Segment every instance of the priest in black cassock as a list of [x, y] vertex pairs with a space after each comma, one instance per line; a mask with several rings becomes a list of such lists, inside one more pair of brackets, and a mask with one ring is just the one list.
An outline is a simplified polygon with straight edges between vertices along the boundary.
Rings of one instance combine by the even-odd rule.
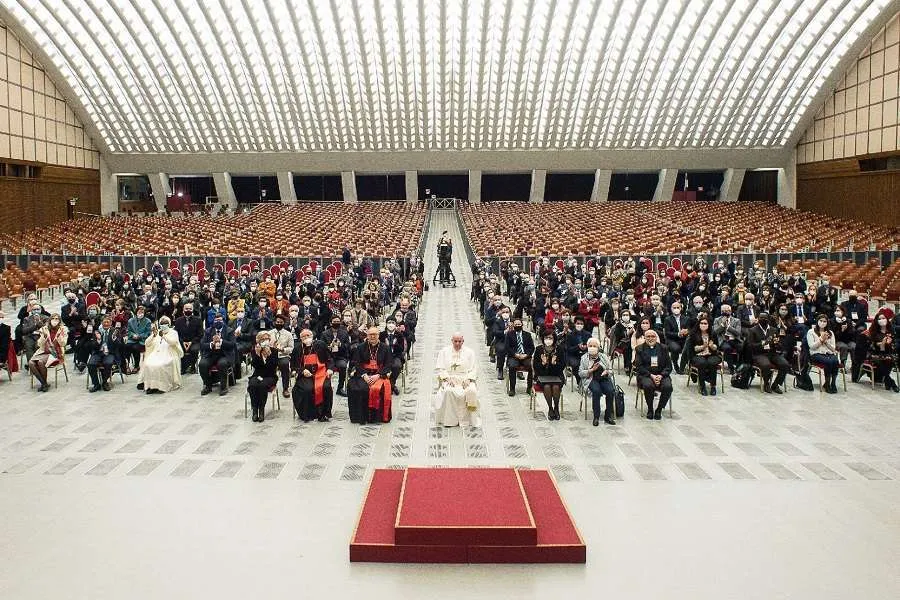
[[392, 359], [391, 351], [386, 344], [380, 342], [378, 327], [372, 327], [367, 330], [366, 340], [357, 346], [352, 354], [350, 368], [351, 376], [347, 385], [349, 414], [351, 422], [361, 424], [370, 423], [391, 422], [391, 404], [392, 388], [390, 378]]
[[314, 340], [312, 330], [304, 329], [299, 333], [300, 347], [295, 356], [294, 370], [298, 373], [292, 393], [294, 406], [299, 418], [305, 422], [316, 420], [327, 423], [332, 417], [333, 396], [331, 377], [333, 373], [333, 364], [327, 347], [322, 341]]

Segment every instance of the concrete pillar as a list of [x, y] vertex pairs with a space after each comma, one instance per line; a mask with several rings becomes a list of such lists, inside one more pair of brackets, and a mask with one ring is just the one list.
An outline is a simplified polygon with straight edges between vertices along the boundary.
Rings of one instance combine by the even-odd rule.
[[481, 204], [481, 198], [482, 170], [469, 170], [468, 175], [468, 202], [475, 204]]
[[417, 202], [419, 193], [418, 188], [418, 184], [417, 171], [413, 170], [412, 171], [406, 170], [405, 175], [406, 201], [409, 202]]
[[231, 182], [231, 175], [226, 171], [221, 173], [213, 173], [214, 184], [219, 204], [224, 205], [233, 210], [237, 209], [237, 202]]
[[678, 173], [677, 169], [668, 168], [660, 170], [658, 182], [653, 198], [653, 202], [664, 201], [671, 201], [673, 196]]
[[164, 173], [151, 173], [147, 175], [151, 186], [157, 210], [157, 212], [164, 212], [166, 207], [166, 202], [167, 198], [171, 193], [171, 188], [168, 174]]
[[778, 204], [785, 207], [793, 209], [797, 209], [796, 187], [797, 189], [796, 166], [796, 148], [790, 154], [789, 162], [783, 167], [778, 169]]
[[542, 203], [544, 200], [544, 195], [547, 170], [532, 170], [532, 178], [529, 202], [536, 203]]
[[594, 186], [592, 192], [590, 202], [604, 202], [608, 201], [609, 190], [611, 182], [612, 172], [611, 170], [596, 170], [595, 175]]
[[297, 202], [296, 193], [293, 180], [293, 172], [278, 172], [277, 176], [280, 198], [282, 204], [293, 204]]
[[344, 202], [353, 203], [358, 202], [357, 192], [355, 178], [355, 171], [343, 171], [341, 174], [342, 186]]
[[117, 176], [112, 173], [102, 155], [100, 158], [100, 215], [107, 215], [118, 211], [118, 199]]
[[719, 200], [727, 202], [735, 202], [738, 200], [743, 180], [746, 170], [744, 169], [732, 169], [726, 169], [721, 190], [720, 189]]

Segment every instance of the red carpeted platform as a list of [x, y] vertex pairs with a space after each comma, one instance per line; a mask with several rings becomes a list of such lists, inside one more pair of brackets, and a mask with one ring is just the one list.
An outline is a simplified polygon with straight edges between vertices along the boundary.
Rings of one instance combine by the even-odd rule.
[[405, 473], [395, 527], [395, 543], [407, 545], [488, 545], [492, 546], [533, 545], [537, 543], [537, 531], [518, 472], [514, 469], [428, 468], [408, 468]]
[[376, 470], [371, 481], [350, 546], [350, 562], [483, 563], [584, 563], [587, 558], [585, 545], [562, 500], [552, 475], [544, 470], [482, 469], [434, 469], [413, 468], [406, 470]]

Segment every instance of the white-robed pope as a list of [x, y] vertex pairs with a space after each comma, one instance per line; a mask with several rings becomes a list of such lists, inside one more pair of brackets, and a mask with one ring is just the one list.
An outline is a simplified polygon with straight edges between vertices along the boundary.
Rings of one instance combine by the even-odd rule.
[[436, 372], [439, 383], [439, 389], [435, 396], [436, 424], [447, 426], [470, 426], [477, 427], [481, 425], [480, 407], [477, 397], [477, 388], [475, 382], [477, 374], [476, 356], [473, 350], [463, 346], [464, 340], [462, 333], [455, 333], [452, 337], [452, 344], [439, 352], [436, 361]]

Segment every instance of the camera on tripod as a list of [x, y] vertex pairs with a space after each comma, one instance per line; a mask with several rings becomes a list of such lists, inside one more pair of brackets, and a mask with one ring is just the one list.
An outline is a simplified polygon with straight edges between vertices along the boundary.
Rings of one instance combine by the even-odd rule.
[[448, 231], [443, 231], [438, 242], [437, 248], [438, 268], [432, 283], [439, 281], [443, 287], [447, 284], [451, 284], [455, 287], [456, 282], [450, 266], [452, 259], [452, 241], [447, 235]]

